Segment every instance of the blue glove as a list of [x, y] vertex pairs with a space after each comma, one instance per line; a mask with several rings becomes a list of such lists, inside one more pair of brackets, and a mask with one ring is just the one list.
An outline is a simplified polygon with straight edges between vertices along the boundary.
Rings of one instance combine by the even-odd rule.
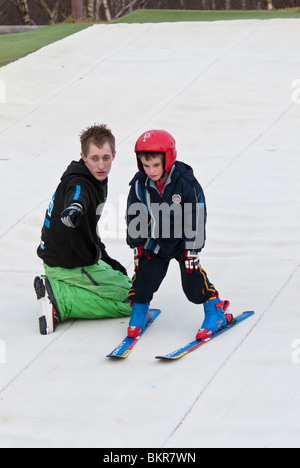
[[81, 205], [77, 203], [74, 203], [64, 210], [61, 214], [61, 219], [62, 223], [66, 225], [68, 227], [74, 228], [78, 227], [80, 223], [80, 219], [83, 213], [83, 209]]

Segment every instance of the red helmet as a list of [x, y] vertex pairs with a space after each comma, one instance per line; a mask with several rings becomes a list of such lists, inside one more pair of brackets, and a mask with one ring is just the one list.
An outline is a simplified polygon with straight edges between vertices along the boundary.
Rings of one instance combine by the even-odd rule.
[[[137, 141], [135, 147], [135, 153], [150, 151], [151, 152], [160, 152], [165, 154], [165, 171], [169, 172], [175, 163], [177, 155], [175, 139], [167, 131], [161, 130], [151, 130], [142, 134]], [[140, 163], [139, 159], [137, 159], [138, 167], [141, 172], [144, 172], [142, 165]]]

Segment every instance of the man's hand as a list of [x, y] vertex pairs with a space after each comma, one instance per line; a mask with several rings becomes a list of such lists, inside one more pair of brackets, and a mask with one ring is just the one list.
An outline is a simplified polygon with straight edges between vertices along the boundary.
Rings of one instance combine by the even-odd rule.
[[112, 267], [114, 271], [119, 271], [125, 275], [126, 276], [128, 276], [126, 268], [119, 262], [116, 260], [111, 258], [107, 253], [105, 245], [100, 241], [99, 248], [100, 246], [101, 251], [101, 255], [100, 259]]
[[81, 205], [77, 203], [74, 203], [64, 210], [61, 214], [61, 219], [62, 223], [71, 228], [76, 228], [78, 227], [80, 223], [80, 219], [83, 213], [83, 209]]
[[117, 260], [113, 259], [108, 256], [107, 256], [105, 260], [103, 258], [102, 260], [113, 268], [113, 270], [118, 271], [119, 271], [125, 275], [126, 276], [128, 276], [126, 268], [119, 262]]

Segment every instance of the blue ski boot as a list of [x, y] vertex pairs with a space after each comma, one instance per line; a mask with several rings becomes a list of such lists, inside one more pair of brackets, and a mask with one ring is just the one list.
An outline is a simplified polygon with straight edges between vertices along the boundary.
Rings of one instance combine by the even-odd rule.
[[149, 308], [150, 304], [149, 303], [145, 303], [141, 304], [133, 302], [132, 307], [132, 315], [129, 323], [128, 332], [128, 337], [131, 338], [137, 338], [141, 333], [146, 324], [149, 317]]
[[204, 303], [205, 318], [201, 328], [198, 332], [196, 336], [196, 340], [204, 340], [212, 336], [217, 331], [225, 326], [233, 320], [233, 316], [229, 313], [225, 313], [230, 303], [226, 300], [224, 301], [220, 301], [218, 292], [216, 291], [215, 295], [210, 299]]

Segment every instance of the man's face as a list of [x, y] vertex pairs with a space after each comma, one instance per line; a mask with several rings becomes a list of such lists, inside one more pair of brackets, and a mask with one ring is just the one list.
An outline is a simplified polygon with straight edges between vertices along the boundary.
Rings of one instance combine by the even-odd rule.
[[142, 155], [140, 159], [143, 166], [145, 172], [147, 176], [155, 182], [158, 182], [161, 178], [163, 176], [164, 170], [162, 159], [162, 156], [159, 155], [156, 157], [151, 158], [147, 161], [145, 157], [143, 156]]
[[99, 148], [95, 144], [91, 142], [89, 148], [87, 155], [81, 154], [81, 156], [92, 175], [99, 181], [104, 181], [107, 177], [111, 169], [112, 163], [115, 157], [115, 153], [112, 152], [110, 145], [106, 142], [103, 146]]

